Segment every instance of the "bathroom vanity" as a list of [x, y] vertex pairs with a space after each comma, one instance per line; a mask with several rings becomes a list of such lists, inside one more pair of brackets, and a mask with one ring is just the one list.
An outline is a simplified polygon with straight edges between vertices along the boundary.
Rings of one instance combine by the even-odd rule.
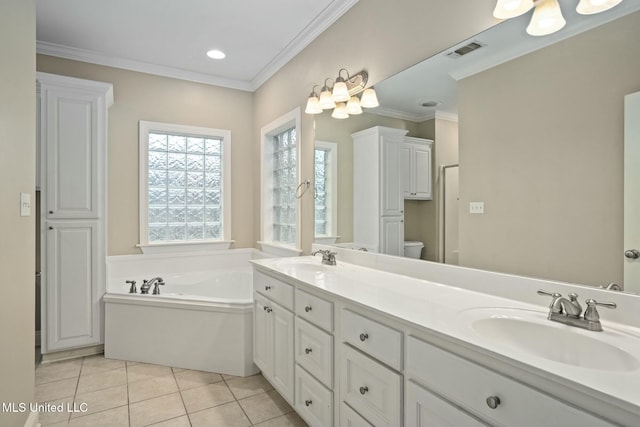
[[[543, 426], [632, 426], [640, 424], [640, 333], [637, 316], [629, 318], [624, 312], [638, 308], [638, 297], [565, 284], [347, 250], [338, 250], [337, 265], [322, 265], [320, 257], [274, 258], [254, 261], [254, 360], [265, 376], [310, 426]], [[538, 288], [566, 295], [575, 290], [580, 299], [615, 300], [619, 310], [600, 310], [604, 332], [592, 332], [547, 320], [549, 299], [536, 294]]]

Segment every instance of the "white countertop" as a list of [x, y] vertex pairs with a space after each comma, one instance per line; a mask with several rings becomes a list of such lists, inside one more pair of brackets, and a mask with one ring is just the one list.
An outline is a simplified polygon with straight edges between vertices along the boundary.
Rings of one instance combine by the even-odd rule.
[[[640, 329], [622, 324], [602, 320], [604, 332], [594, 332], [553, 322], [546, 319], [548, 309], [544, 306], [437, 283], [338, 261], [336, 266], [322, 266], [320, 257], [297, 257], [293, 258], [276, 258], [251, 261], [257, 269], [289, 277], [301, 284], [327, 293], [335, 297], [373, 309], [416, 327], [422, 328], [446, 337], [456, 343], [492, 356], [551, 380], [562, 383], [640, 416], [640, 364], [623, 370], [604, 361], [599, 366], [586, 368], [543, 358], [504, 341], [489, 338], [477, 332], [472, 326], [474, 320], [512, 312], [526, 314], [526, 318], [558, 330], [561, 333], [571, 332], [582, 337], [576, 341], [588, 344], [583, 351], [590, 351], [589, 344], [593, 337], [632, 356], [631, 363], [640, 358]], [[606, 319], [605, 309], [600, 309], [602, 318]]]

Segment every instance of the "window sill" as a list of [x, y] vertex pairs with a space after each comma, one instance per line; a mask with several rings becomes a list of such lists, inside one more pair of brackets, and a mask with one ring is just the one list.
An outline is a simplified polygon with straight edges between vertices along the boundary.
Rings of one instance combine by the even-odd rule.
[[231, 245], [236, 241], [230, 240], [232, 241], [213, 241], [191, 242], [173, 242], [149, 244], [139, 244], [135, 246], [140, 248], [144, 254], [153, 254], [176, 253], [191, 252], [214, 251], [225, 250], [230, 249]]
[[341, 236], [318, 235], [314, 237], [314, 243], [320, 244], [331, 245], [336, 244], [337, 239], [341, 238], [339, 237]]
[[292, 246], [287, 246], [271, 242], [258, 241], [257, 243], [259, 244], [262, 251], [269, 254], [282, 257], [299, 256], [304, 252], [300, 249], [296, 248]]

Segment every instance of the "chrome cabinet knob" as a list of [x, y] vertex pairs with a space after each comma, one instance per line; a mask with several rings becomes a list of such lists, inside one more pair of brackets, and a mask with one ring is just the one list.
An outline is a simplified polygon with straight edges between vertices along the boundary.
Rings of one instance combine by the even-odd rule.
[[264, 309], [267, 313], [271, 313], [273, 311], [272, 308], [268, 307], [264, 307]]
[[365, 395], [369, 390], [368, 391], [368, 386], [363, 386], [359, 388], [359, 391], [361, 395]]
[[305, 400], [305, 406], [309, 407], [310, 406], [312, 405], [312, 400]]
[[366, 341], [369, 337], [367, 333], [362, 333], [359, 335], [359, 339], [363, 342]]
[[307, 313], [311, 311], [312, 311], [312, 307], [310, 305], [306, 305], [308, 306], [305, 306], [305, 312], [307, 312]]
[[312, 350], [311, 348], [305, 348], [305, 354], [309, 354], [313, 351]]
[[52, 214], [55, 212], [52, 210], [51, 210], [47, 213]]
[[492, 409], [496, 409], [500, 404], [501, 402], [499, 397], [497, 396], [488, 396], [486, 400], [487, 405]]
[[626, 250], [624, 253], [625, 257], [631, 259], [636, 259], [640, 258], [640, 251], [636, 249], [629, 249], [631, 250]]
[[268, 285], [266, 286], [265, 287], [265, 291], [268, 291], [272, 289], [272, 287]]

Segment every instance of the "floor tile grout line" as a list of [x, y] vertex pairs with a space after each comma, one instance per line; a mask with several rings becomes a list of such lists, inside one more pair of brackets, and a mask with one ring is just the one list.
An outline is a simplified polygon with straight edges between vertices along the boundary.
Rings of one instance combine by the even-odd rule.
[[130, 427], [131, 425], [131, 405], [129, 393], [129, 383], [128, 372], [129, 366], [126, 360], [125, 363], [125, 377], [126, 381], [127, 397], [127, 412], [128, 426]]
[[242, 411], [252, 427], [255, 426], [253, 422], [246, 412], [242, 405], [241, 405], [239, 400], [231, 388], [227, 383], [226, 379], [223, 376], [223, 381], [234, 397], [236, 402]]
[[192, 423], [185, 403], [182, 395], [182, 391], [180, 387], [174, 370], [171, 366], [171, 371], [178, 390], [179, 395], [186, 415], [190, 426], [192, 426]]

